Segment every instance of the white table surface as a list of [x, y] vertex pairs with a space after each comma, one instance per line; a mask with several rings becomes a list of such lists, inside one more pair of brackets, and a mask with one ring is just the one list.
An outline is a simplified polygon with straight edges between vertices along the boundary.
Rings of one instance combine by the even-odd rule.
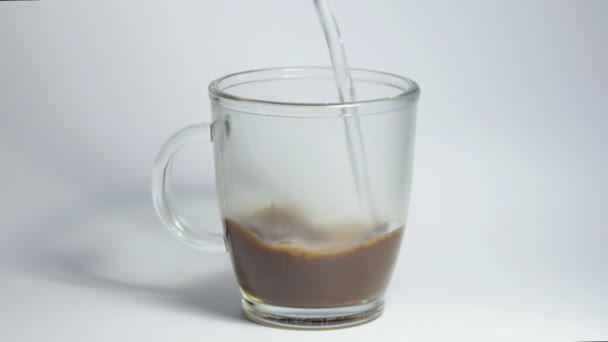
[[[60, 193], [46, 192], [44, 197], [32, 200], [46, 202], [46, 206], [6, 212], [2, 234], [0, 333], [3, 341], [108, 341], [225, 340], [262, 338], [267, 341], [324, 339], [338, 341], [375, 339], [389, 334], [399, 340], [465, 339], [470, 340], [598, 340], [607, 336], [608, 305], [605, 260], [587, 260], [568, 252], [552, 255], [542, 251], [535, 254], [535, 246], [516, 242], [517, 237], [483, 237], [469, 241], [466, 232], [455, 231], [451, 234], [434, 225], [412, 224], [408, 229], [398, 265], [388, 293], [386, 311], [379, 319], [366, 325], [340, 330], [316, 332], [290, 331], [263, 327], [247, 321], [240, 311], [239, 295], [227, 253], [205, 254], [191, 250], [175, 241], [161, 226], [155, 216], [148, 197], [118, 192], [105, 198], [59, 202]], [[218, 218], [212, 202], [198, 199], [198, 207], [208, 208], [204, 215], [211, 227]], [[41, 189], [38, 183], [31, 193]]]

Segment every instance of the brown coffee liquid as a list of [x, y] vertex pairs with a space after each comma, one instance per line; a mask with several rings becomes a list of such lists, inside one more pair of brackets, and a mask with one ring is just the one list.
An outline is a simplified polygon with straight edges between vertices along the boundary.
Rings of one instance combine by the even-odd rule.
[[388, 225], [382, 225], [371, 231], [359, 225], [348, 224], [320, 229], [309, 224], [293, 210], [272, 207], [259, 212], [240, 224], [229, 218], [225, 219], [226, 235], [238, 280], [242, 290], [255, 299], [268, 304], [292, 307], [327, 307], [349, 305], [371, 299], [382, 294], [387, 285], [397, 257], [403, 233], [403, 226], [388, 232]]

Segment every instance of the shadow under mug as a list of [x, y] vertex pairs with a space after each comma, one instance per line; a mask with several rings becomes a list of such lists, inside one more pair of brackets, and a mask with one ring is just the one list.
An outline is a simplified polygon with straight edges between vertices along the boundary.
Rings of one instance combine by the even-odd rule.
[[[413, 80], [387, 73], [360, 69], [351, 69], [357, 102], [339, 103], [332, 69], [319, 67], [295, 67], [255, 70], [233, 74], [213, 81], [209, 87], [212, 109], [212, 123], [193, 124], [177, 132], [163, 146], [154, 165], [152, 185], [154, 203], [161, 221], [177, 239], [190, 246], [205, 251], [229, 251], [241, 290], [243, 311], [252, 321], [274, 326], [311, 329], [341, 327], [363, 323], [378, 317], [384, 309], [384, 297], [398, 254], [407, 216], [411, 184], [417, 101], [421, 90]], [[176, 211], [171, 201], [168, 180], [174, 154], [184, 145], [199, 139], [213, 141], [217, 192], [223, 223], [223, 233], [193, 229]]]

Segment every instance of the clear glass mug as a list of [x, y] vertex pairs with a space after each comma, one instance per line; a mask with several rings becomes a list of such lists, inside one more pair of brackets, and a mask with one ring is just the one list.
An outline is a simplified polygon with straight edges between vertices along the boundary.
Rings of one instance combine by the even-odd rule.
[[[212, 123], [195, 124], [178, 131], [163, 146], [154, 165], [152, 185], [154, 203], [161, 221], [177, 239], [195, 248], [207, 251], [226, 249], [230, 254], [242, 294], [242, 306], [247, 317], [256, 322], [274, 326], [302, 328], [324, 328], [349, 326], [369, 321], [381, 315], [384, 305], [383, 297], [396, 261], [406, 221], [411, 184], [417, 101], [420, 91], [416, 82], [403, 77], [371, 70], [351, 69], [358, 102], [339, 103], [332, 68], [299, 67], [256, 70], [233, 74], [214, 81], [208, 86], [212, 105]], [[169, 196], [168, 176], [174, 154], [183, 146], [198, 139], [212, 141], [214, 146], [216, 185], [224, 233], [194, 230], [175, 211]]]

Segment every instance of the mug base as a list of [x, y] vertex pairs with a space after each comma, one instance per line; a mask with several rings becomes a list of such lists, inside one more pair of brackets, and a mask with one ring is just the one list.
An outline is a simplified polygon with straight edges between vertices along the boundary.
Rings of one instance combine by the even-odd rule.
[[256, 323], [273, 327], [293, 329], [314, 330], [342, 328], [361, 324], [369, 322], [377, 318], [383, 313], [384, 305], [384, 298], [377, 298], [362, 303], [346, 306], [323, 308], [297, 308], [278, 306], [255, 302], [243, 297], [242, 302], [242, 307], [247, 318]]

